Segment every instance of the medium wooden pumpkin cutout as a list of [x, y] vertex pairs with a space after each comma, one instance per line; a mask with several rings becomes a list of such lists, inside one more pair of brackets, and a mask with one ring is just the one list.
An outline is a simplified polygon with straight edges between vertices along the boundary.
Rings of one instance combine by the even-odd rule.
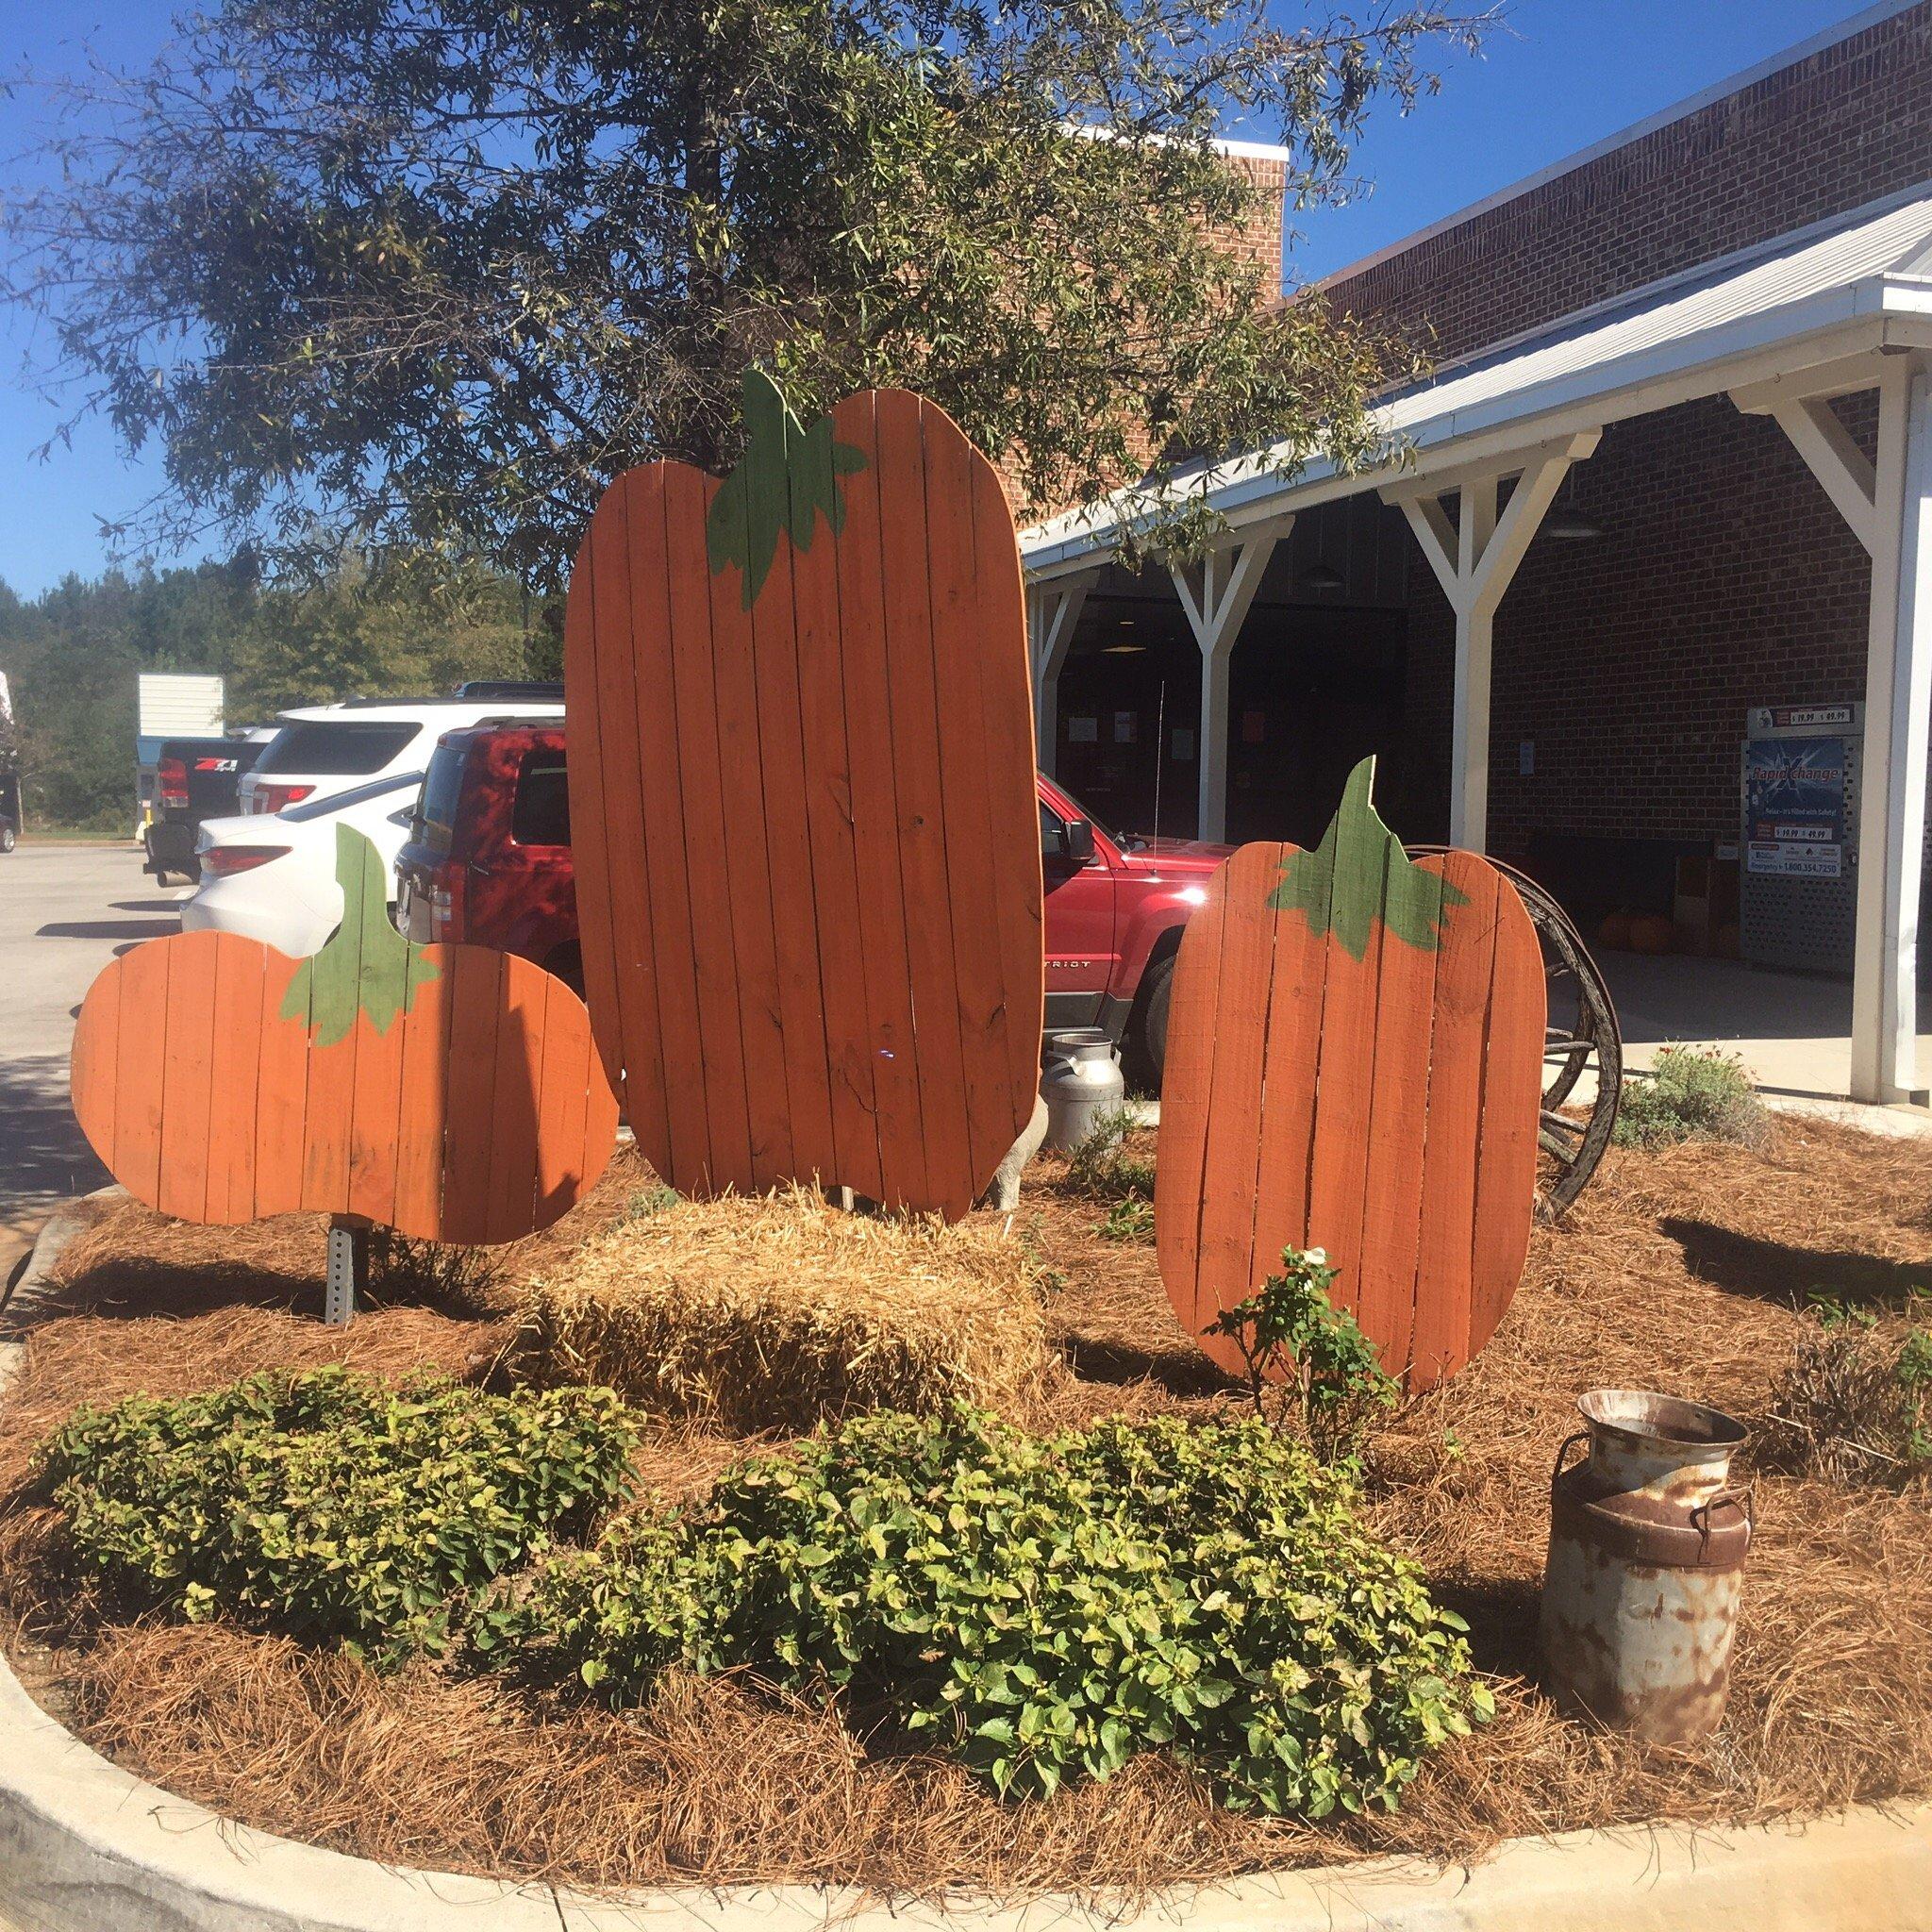
[[565, 984], [528, 960], [473, 945], [410, 945], [391, 925], [381, 859], [365, 836], [339, 826], [336, 843], [344, 918], [315, 958], [297, 960], [236, 933], [195, 932], [147, 941], [114, 960], [92, 985], [76, 1023], [71, 1073], [74, 1108], [89, 1141], [108, 1170], [141, 1201], [178, 1220], [225, 1224], [300, 1209], [389, 1226], [415, 1239], [461, 1243], [507, 1242], [555, 1222], [597, 1180], [613, 1152], [617, 1111], [582, 1004]]
[[1421, 1390], [1452, 1374], [1483, 1347], [1507, 1306], [1522, 1272], [1533, 1216], [1545, 1008], [1543, 968], [1534, 928], [1513, 887], [1479, 856], [1459, 850], [1412, 862], [1372, 808], [1372, 759], [1351, 774], [1340, 809], [1315, 851], [1273, 842], [1242, 845], [1214, 877], [1180, 944], [1172, 995], [1159, 1134], [1156, 1218], [1159, 1268], [1179, 1318], [1223, 1368], [1241, 1369], [1233, 1342], [1203, 1330], [1278, 1268], [1283, 1247], [1322, 1247], [1340, 1273], [1331, 1291], [1377, 1346], [1384, 1367]]
[[600, 502], [572, 574], [564, 638], [573, 829], [586, 994], [605, 1063], [641, 1148], [658, 1173], [684, 1192], [764, 1188], [791, 1177], [845, 1186], [887, 1205], [965, 1213], [1032, 1112], [1042, 1010], [1041, 880], [1024, 595], [1014, 528], [996, 473], [941, 410], [903, 391], [858, 393], [805, 430], [766, 376], [745, 377], [746, 455], [723, 483], [680, 463], [655, 463], [619, 476]]

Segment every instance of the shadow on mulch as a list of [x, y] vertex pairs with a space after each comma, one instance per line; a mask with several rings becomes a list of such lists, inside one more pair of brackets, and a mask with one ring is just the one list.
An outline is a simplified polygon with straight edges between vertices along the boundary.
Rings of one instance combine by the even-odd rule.
[[1892, 1307], [1932, 1291], [1932, 1261], [1906, 1262], [1867, 1254], [1812, 1249], [1753, 1237], [1702, 1221], [1665, 1216], [1658, 1221], [1659, 1229], [1681, 1247], [1688, 1271], [1722, 1291], [1802, 1308], [1817, 1294]]
[[1121, 1386], [1151, 1382], [1168, 1393], [1185, 1399], [1228, 1391], [1241, 1387], [1203, 1356], [1178, 1351], [1154, 1351], [1112, 1341], [1079, 1335], [1062, 1336], [1059, 1345], [1073, 1373], [1084, 1382]]

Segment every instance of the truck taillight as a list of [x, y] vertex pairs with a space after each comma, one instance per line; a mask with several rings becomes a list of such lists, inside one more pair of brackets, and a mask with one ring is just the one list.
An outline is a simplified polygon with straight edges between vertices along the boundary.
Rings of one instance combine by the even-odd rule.
[[281, 785], [258, 781], [254, 790], [251, 802], [251, 810], [257, 814], [275, 814], [308, 798], [315, 790], [314, 785]]
[[186, 808], [189, 804], [187, 767], [184, 759], [177, 757], [167, 757], [160, 759], [157, 767], [158, 800], [163, 808]]
[[428, 894], [430, 937], [432, 942], [456, 942], [461, 940], [465, 909], [464, 874], [460, 864], [440, 869], [433, 876]]

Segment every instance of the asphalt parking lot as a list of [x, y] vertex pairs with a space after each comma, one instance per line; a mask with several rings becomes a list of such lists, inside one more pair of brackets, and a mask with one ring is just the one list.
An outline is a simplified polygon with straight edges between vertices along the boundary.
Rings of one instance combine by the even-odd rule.
[[142, 872], [136, 847], [26, 842], [0, 861], [0, 1272], [60, 1199], [105, 1184], [108, 1178], [75, 1124], [68, 1099], [68, 1058], [75, 1011], [95, 974], [117, 953], [143, 940], [179, 930], [177, 906], [187, 889], [159, 890]]

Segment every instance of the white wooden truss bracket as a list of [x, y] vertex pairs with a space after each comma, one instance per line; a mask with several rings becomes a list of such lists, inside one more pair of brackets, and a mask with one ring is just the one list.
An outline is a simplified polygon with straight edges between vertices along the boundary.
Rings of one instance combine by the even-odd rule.
[[[1401, 508], [1453, 609], [1457, 625], [1452, 756], [1451, 843], [1480, 851], [1486, 841], [1493, 616], [1571, 466], [1593, 454], [1602, 431], [1591, 429], [1561, 438], [1476, 468], [1426, 472], [1381, 488], [1383, 500]], [[1499, 512], [1500, 483], [1512, 475], [1516, 481]], [[1457, 514], [1452, 520], [1445, 503], [1451, 495], [1457, 499]]]
[[1224, 839], [1227, 777], [1227, 712], [1231, 653], [1276, 545], [1291, 531], [1294, 519], [1290, 515], [1235, 531], [1194, 562], [1170, 564], [1170, 572], [1202, 659], [1201, 720], [1197, 738], [1199, 791], [1198, 837], [1211, 841]]
[[1033, 680], [1037, 758], [1042, 770], [1057, 777], [1058, 706], [1058, 677], [1089, 591], [1098, 576], [1095, 571], [1028, 585], [1026, 595], [1030, 658]]

